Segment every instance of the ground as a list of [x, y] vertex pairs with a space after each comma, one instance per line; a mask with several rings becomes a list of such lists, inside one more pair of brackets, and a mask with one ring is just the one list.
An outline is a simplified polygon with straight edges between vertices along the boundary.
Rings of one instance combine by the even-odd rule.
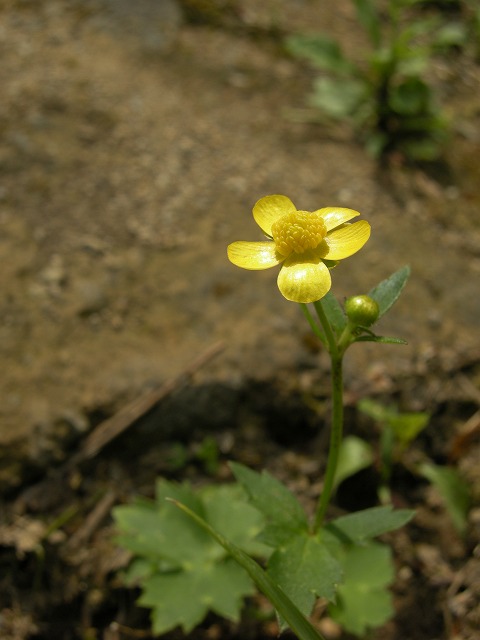
[[[156, 473], [176, 474], [170, 451], [180, 442], [187, 453], [184, 476], [198, 474], [198, 448], [212, 435], [222, 457], [217, 479], [228, 476], [224, 461], [233, 457], [258, 468], [265, 466], [305, 491], [299, 471], [313, 453], [323, 465], [325, 438], [312, 428], [313, 410], [304, 403], [304, 396], [322, 399], [321, 423], [328, 421], [328, 366], [297, 307], [279, 296], [273, 271], [250, 273], [235, 268], [226, 261], [226, 245], [233, 240], [259, 238], [250, 208], [263, 194], [285, 193], [303, 210], [335, 205], [357, 208], [372, 225], [372, 240], [354, 259], [345, 261], [334, 271], [334, 291], [339, 298], [364, 292], [404, 264], [411, 264], [412, 277], [394, 312], [383, 321], [380, 331], [408, 339], [408, 347], [354, 346], [348, 356], [346, 378], [352, 430], [366, 428], [354, 407], [359, 398], [372, 394], [405, 410], [427, 410], [433, 418], [419, 446], [433, 459], [460, 467], [478, 500], [479, 316], [478, 279], [480, 272], [479, 110], [480, 68], [468, 50], [437, 59], [431, 76], [451, 121], [452, 137], [443, 161], [432, 167], [407, 166], [399, 157], [379, 166], [356, 141], [348, 127], [326, 127], [298, 121], [290, 115], [303, 107], [314, 74], [282, 51], [280, 34], [315, 29], [334, 33], [354, 55], [365, 45], [349, 0], [321, 7], [308, 0], [229, 3], [230, 11], [191, 13], [192, 2], [128, 2], [109, 0], [5, 0], [0, 3], [0, 253], [0, 352], [3, 364], [0, 415], [0, 486], [5, 495], [0, 531], [3, 558], [0, 627], [8, 638], [84, 638], [91, 627], [101, 637], [123, 637], [109, 625], [121, 618], [126, 626], [135, 627], [134, 596], [120, 589], [113, 570], [123, 563], [111, 544], [110, 507], [136, 492], [151, 493]], [[472, 599], [479, 520], [478, 509], [472, 508], [467, 537], [458, 537], [435, 494], [421, 484], [403, 499], [420, 510], [416, 521], [395, 542], [401, 565], [396, 592], [400, 614], [384, 633], [393, 639], [474, 638], [469, 616], [479, 616]], [[104, 447], [94, 459], [68, 466], [97, 425], [136, 398], [180, 376], [154, 414]], [[182, 373], [215, 344], [219, 351], [185, 381]], [[104, 493], [102, 518], [85, 532], [85, 518]], [[67, 524], [55, 521], [75, 509]], [[52, 566], [42, 566], [40, 548]], [[99, 569], [99, 553], [108, 558]]]

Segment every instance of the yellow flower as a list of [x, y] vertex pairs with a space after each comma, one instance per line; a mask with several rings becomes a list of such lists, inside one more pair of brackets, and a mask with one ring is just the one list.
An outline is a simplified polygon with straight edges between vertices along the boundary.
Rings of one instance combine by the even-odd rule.
[[228, 246], [228, 256], [230, 261], [237, 266], [251, 270], [261, 270], [282, 264], [277, 282], [281, 293], [286, 299], [300, 303], [310, 303], [320, 299], [331, 289], [331, 279], [329, 271], [339, 260], [346, 258], [357, 252], [366, 242], [370, 235], [370, 224], [365, 221], [349, 223], [351, 219], [360, 215], [357, 211], [346, 208], [326, 207], [313, 212], [297, 210], [293, 203], [288, 197], [281, 195], [270, 195], [260, 199], [253, 208], [254, 219], [269, 239], [262, 242], [237, 241]]

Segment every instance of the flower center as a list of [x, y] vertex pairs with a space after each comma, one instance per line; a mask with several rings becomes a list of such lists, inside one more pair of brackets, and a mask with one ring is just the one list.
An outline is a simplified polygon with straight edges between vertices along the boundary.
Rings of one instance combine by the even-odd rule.
[[284, 215], [277, 220], [272, 226], [272, 235], [278, 252], [283, 256], [287, 256], [293, 253], [302, 253], [310, 249], [316, 248], [327, 234], [327, 230], [322, 216], [316, 213], [304, 211], [295, 211]]

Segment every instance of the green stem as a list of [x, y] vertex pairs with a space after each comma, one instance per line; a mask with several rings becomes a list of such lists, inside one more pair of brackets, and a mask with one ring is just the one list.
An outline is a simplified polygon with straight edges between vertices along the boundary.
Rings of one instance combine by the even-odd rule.
[[333, 491], [343, 433], [343, 359], [342, 355], [331, 355], [332, 377], [332, 420], [328, 458], [323, 490], [320, 497], [315, 515], [313, 531], [317, 532], [323, 524], [327, 509], [329, 505]]
[[337, 343], [333, 330], [323, 308], [321, 299], [320, 301], [314, 302], [314, 306], [321, 324], [325, 333], [326, 338], [328, 343], [328, 348], [331, 355], [332, 359], [338, 356], [338, 352]]
[[313, 332], [321, 341], [323, 345], [327, 348], [327, 343], [326, 338], [324, 334], [321, 329], [315, 321], [307, 305], [302, 303], [300, 305], [305, 316]]

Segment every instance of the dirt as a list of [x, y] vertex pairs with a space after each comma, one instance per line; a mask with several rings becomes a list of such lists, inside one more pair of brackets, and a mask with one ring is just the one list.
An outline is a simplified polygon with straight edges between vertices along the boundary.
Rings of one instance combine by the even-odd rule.
[[[404, 264], [412, 265], [412, 277], [394, 312], [383, 321], [379, 331], [407, 338], [408, 347], [354, 346], [348, 356], [346, 379], [351, 432], [365, 427], [355, 407], [358, 398], [373, 394], [406, 410], [429, 410], [432, 422], [417, 446], [434, 460], [455, 464], [464, 474], [478, 503], [479, 312], [478, 281], [480, 271], [479, 110], [480, 68], [468, 50], [435, 60], [431, 75], [452, 122], [452, 137], [443, 161], [432, 167], [407, 166], [399, 157], [382, 166], [369, 157], [348, 128], [320, 126], [294, 120], [288, 114], [303, 107], [314, 74], [283, 52], [279, 33], [317, 29], [335, 34], [352, 53], [365, 45], [349, 0], [319, 6], [308, 0], [226, 3], [231, 9], [191, 12], [194, 2], [87, 0], [4, 0], [0, 4], [0, 256], [0, 352], [3, 374], [0, 384], [0, 487], [4, 493], [0, 530], [0, 628], [5, 638], [132, 638], [117, 626], [149, 628], [144, 614], [134, 607], [135, 594], [121, 588], [115, 571], [126, 559], [112, 544], [109, 508], [136, 492], [151, 493], [156, 474], [196, 478], [206, 472], [199, 452], [207, 434], [217, 443], [221, 459], [214, 480], [228, 479], [225, 461], [232, 456], [258, 468], [265, 466], [305, 492], [301, 471], [314, 452], [316, 474], [325, 460], [325, 428], [318, 436], [318, 414], [305, 404], [305, 396], [320, 400], [322, 425], [328, 421], [328, 364], [295, 305], [283, 300], [276, 287], [274, 270], [252, 274], [235, 268], [226, 261], [226, 246], [230, 241], [260, 237], [250, 211], [257, 198], [270, 193], [286, 193], [302, 210], [337, 205], [357, 208], [372, 225], [372, 240], [354, 259], [344, 261], [334, 272], [334, 290], [338, 298], [364, 292]], [[394, 540], [400, 571], [395, 589], [399, 614], [383, 632], [385, 638], [473, 640], [478, 617], [478, 508], [472, 508], [467, 538], [458, 537], [435, 493], [423, 484], [406, 485], [403, 500], [420, 511], [416, 522]], [[97, 425], [136, 398], [174, 378], [219, 340], [223, 350], [171, 393], [149, 417], [116, 438], [93, 459], [67, 466]], [[235, 629], [213, 619], [198, 637], [235, 636]], [[99, 500], [103, 510], [89, 532], [83, 526]], [[241, 637], [262, 637], [246, 620]], [[443, 566], [442, 578], [430, 569]]]

